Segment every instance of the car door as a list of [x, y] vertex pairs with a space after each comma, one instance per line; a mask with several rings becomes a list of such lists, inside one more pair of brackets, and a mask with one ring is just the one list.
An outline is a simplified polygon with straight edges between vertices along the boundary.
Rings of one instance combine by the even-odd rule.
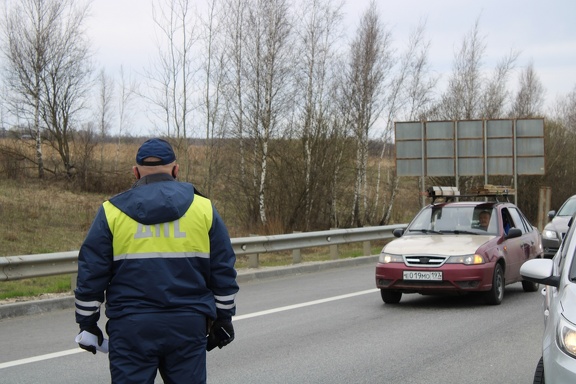
[[515, 221], [522, 225], [524, 229], [523, 233], [524, 241], [523, 245], [524, 249], [525, 259], [521, 262], [537, 257], [541, 254], [541, 240], [540, 235], [537, 229], [530, 224], [530, 223], [518, 208], [512, 208], [511, 213]]
[[522, 233], [521, 237], [514, 238], [508, 238], [506, 233], [503, 248], [506, 259], [506, 274], [505, 272], [506, 283], [512, 283], [521, 280], [521, 278], [519, 270], [523, 262], [529, 258], [530, 252], [530, 242], [529, 240], [532, 236], [528, 233], [520, 215], [515, 207], [507, 207], [502, 209], [503, 222], [509, 224], [511, 228], [518, 228]]

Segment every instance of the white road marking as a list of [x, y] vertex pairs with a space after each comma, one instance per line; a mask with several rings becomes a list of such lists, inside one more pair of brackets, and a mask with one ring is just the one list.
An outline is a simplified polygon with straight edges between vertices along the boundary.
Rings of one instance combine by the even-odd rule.
[[74, 354], [81, 352], [87, 352], [82, 349], [78, 347], [78, 348], [43, 355], [11, 361], [3, 363], [0, 363], [0, 369], [2, 369], [20, 365], [41, 361], [50, 359], [64, 356]]
[[[266, 310], [243, 315], [234, 316], [233, 321], [243, 320], [272, 314], [304, 307], [321, 304], [333, 301], [340, 300], [362, 295], [373, 293], [378, 291], [378, 288], [366, 290], [317, 300]], [[47, 354], [1, 363], [0, 364], [0, 369], [2, 369], [16, 366], [70, 355], [86, 351], [78, 347], [78, 348]]]
[[374, 289], [366, 290], [338, 296], [301, 303], [272, 309], [263, 311], [255, 312], [250, 314], [235, 316], [233, 317], [233, 321], [235, 321], [257, 317], [276, 313], [289, 310], [296, 309], [308, 306], [315, 305], [338, 300], [344, 299], [357, 296], [376, 292], [380, 289]]

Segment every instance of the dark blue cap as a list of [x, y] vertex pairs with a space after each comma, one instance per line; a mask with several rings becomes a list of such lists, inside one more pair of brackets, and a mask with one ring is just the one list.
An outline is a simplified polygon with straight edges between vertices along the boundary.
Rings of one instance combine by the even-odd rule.
[[[139, 149], [136, 156], [136, 162], [138, 165], [149, 166], [154, 166], [170, 164], [176, 160], [176, 157], [171, 145], [165, 140], [158, 138], [153, 138], [144, 142]], [[158, 160], [144, 161], [150, 157], [154, 157], [160, 159]]]

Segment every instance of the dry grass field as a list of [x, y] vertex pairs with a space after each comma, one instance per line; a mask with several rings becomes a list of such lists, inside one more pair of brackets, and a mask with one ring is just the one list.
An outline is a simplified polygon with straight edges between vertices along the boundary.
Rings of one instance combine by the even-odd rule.
[[105, 200], [106, 196], [95, 194], [85, 194], [73, 193], [55, 185], [34, 180], [2, 180], [0, 184], [0, 214], [2, 218], [0, 222], [0, 256], [7, 256], [56, 252], [74, 250], [78, 249], [100, 204]]
[[[68, 191], [57, 185], [41, 182], [35, 179], [0, 180], [0, 256], [13, 256], [78, 250], [95, 213], [106, 196], [94, 194], [79, 194]], [[12, 297], [34, 296], [46, 293], [70, 291], [71, 279], [67, 276], [59, 276], [0, 282], [0, 299]]]

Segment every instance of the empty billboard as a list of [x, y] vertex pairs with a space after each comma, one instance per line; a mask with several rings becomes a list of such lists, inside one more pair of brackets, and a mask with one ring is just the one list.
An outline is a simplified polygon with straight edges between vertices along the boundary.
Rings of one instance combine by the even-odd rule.
[[544, 142], [544, 120], [539, 119], [514, 119], [402, 122], [395, 122], [396, 166], [398, 176], [472, 176], [513, 175], [543, 175], [545, 171]]

